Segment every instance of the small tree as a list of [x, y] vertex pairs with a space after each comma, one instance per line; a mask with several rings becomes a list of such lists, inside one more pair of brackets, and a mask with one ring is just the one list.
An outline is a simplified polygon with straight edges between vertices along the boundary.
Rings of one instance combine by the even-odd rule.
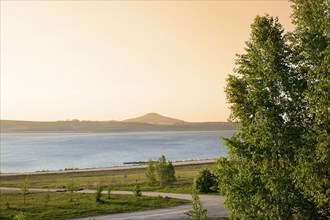
[[159, 182], [160, 187], [165, 187], [167, 184], [167, 164], [166, 159], [164, 155], [161, 155], [156, 165], [156, 169], [157, 175]]
[[6, 209], [11, 209], [10, 204], [10, 200], [7, 198], [5, 202]]
[[217, 183], [215, 175], [207, 168], [200, 169], [197, 175], [194, 180], [194, 185], [195, 189], [199, 192], [207, 193], [209, 192], [216, 191], [217, 187]]
[[142, 196], [142, 192], [140, 186], [137, 184], [136, 184], [133, 189], [133, 192], [136, 197], [138, 197]]
[[185, 214], [193, 218], [191, 219], [193, 220], [203, 220], [207, 219], [207, 209], [203, 207], [202, 203], [196, 190], [193, 187], [192, 194], [192, 206], [193, 210], [188, 210], [190, 211], [185, 212]]
[[27, 181], [27, 176], [24, 180], [23, 184], [21, 184], [21, 191], [23, 195], [23, 199], [25, 205], [26, 203], [26, 196], [29, 192], [28, 182]]
[[151, 186], [155, 185], [156, 181], [155, 170], [154, 163], [155, 162], [150, 159], [148, 162], [146, 173], [147, 181], [149, 186]]
[[73, 179], [70, 180], [72, 181], [67, 184], [67, 189], [70, 193], [70, 202], [74, 201], [73, 200], [72, 195], [73, 197], [73, 192], [77, 190], [76, 184], [73, 182]]
[[158, 178], [160, 187], [164, 187], [171, 183], [175, 182], [176, 180], [175, 175], [175, 171], [173, 166], [171, 162], [167, 162], [167, 161], [164, 155], [161, 155], [156, 165], [156, 171]]
[[104, 189], [106, 187], [101, 185], [96, 187], [96, 191], [95, 198], [96, 202], [100, 203], [102, 200], [101, 201], [102, 196], [102, 192]]
[[111, 187], [109, 184], [107, 191], [107, 198], [110, 199], [111, 197]]
[[168, 183], [172, 183], [176, 181], [175, 172], [174, 166], [173, 165], [171, 161], [169, 161], [167, 167], [167, 173]]
[[47, 206], [50, 200], [49, 188], [48, 191], [44, 198], [45, 204], [45, 206]]

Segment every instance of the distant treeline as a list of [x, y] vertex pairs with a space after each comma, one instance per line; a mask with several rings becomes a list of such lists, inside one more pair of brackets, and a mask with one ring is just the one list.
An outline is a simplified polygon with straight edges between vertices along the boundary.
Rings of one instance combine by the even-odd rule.
[[192, 123], [187, 122], [178, 124], [160, 124], [138, 123], [129, 122], [113, 121], [81, 121], [77, 120], [63, 121], [46, 122], [24, 121], [5, 120], [1, 120], [1, 133], [28, 132], [134, 132], [157, 131], [207, 131], [230, 130], [237, 130], [233, 123], [225, 122], [214, 122]]

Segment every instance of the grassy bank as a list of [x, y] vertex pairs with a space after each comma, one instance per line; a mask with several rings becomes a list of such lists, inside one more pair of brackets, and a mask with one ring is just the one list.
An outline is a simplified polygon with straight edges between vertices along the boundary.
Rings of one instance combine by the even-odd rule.
[[14, 216], [20, 212], [23, 212], [27, 217], [27, 219], [65, 219], [79, 217], [85, 217], [89, 216], [116, 213], [128, 212], [161, 208], [179, 205], [189, 203], [188, 201], [176, 199], [159, 197], [136, 197], [132, 195], [111, 195], [110, 199], [107, 199], [107, 195], [103, 195], [102, 200], [100, 203], [95, 202], [95, 195], [93, 194], [76, 193], [42, 192], [31, 192], [26, 195], [26, 204], [24, 204], [22, 192], [17, 191], [1, 191], [0, 194], [1, 199], [0, 206], [0, 219], [13, 219]]
[[165, 192], [186, 193], [190, 193], [193, 180], [199, 169], [203, 167], [215, 168], [215, 164], [206, 164], [204, 165], [187, 165], [175, 166], [177, 181], [173, 184], [165, 188], [161, 188], [157, 186], [151, 187], [146, 184], [145, 168], [130, 168], [122, 170], [105, 170], [93, 171], [93, 170], [81, 172], [59, 173], [46, 174], [40, 173], [28, 176], [24, 175], [6, 176], [1, 176], [0, 186], [5, 187], [20, 187], [26, 177], [29, 188], [64, 188], [73, 181], [76, 187], [86, 189], [94, 189], [100, 185], [111, 186], [112, 190], [131, 190], [137, 182], [141, 187], [142, 191], [154, 191]]

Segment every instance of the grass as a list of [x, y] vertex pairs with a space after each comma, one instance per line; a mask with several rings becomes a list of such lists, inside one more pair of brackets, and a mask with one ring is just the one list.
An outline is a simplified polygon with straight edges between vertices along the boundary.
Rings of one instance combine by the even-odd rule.
[[[121, 170], [91, 171], [62, 173], [44, 174], [43, 172], [28, 176], [27, 183], [28, 181], [29, 188], [65, 188], [69, 183], [73, 181], [76, 187], [86, 189], [96, 189], [96, 187], [100, 185], [111, 186], [112, 190], [127, 190], [131, 191], [137, 182], [140, 186], [142, 191], [157, 191], [162, 192], [185, 193], [190, 193], [193, 180], [199, 169], [203, 167], [209, 167], [210, 169], [214, 169], [216, 165], [214, 164], [207, 164], [203, 165], [191, 165], [175, 166], [177, 181], [173, 184], [167, 187], [163, 188], [156, 186], [151, 187], [147, 185], [145, 173], [146, 168], [137, 168]], [[1, 176], [0, 186], [5, 187], [20, 187], [27, 175], [19, 175], [17, 176]]]
[[30, 192], [26, 197], [26, 204], [23, 203], [23, 195], [18, 191], [6, 191], [2, 190], [0, 193], [0, 219], [13, 219], [14, 216], [20, 212], [23, 212], [27, 217], [27, 219], [65, 219], [79, 217], [84, 217], [115, 213], [129, 212], [174, 206], [188, 203], [190, 201], [169, 198], [157, 197], [137, 197], [130, 195], [111, 195], [111, 199], [107, 199], [107, 195], [103, 195], [101, 203], [95, 202], [95, 194], [73, 193], [73, 194], [60, 192]]

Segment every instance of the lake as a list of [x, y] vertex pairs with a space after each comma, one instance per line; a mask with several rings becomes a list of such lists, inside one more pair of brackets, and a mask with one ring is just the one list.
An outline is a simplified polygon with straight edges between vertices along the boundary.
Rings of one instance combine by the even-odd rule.
[[172, 161], [206, 159], [216, 158], [227, 155], [227, 150], [220, 137], [230, 137], [236, 131], [206, 131], [204, 132], [194, 131], [174, 132], [149, 132], [115, 133], [1, 133], [1, 172], [29, 172], [47, 170], [58, 170], [68, 168], [93, 168], [123, 166], [123, 162], [147, 161], [148, 159], [157, 160], [161, 154], [165, 155], [167, 159]]

